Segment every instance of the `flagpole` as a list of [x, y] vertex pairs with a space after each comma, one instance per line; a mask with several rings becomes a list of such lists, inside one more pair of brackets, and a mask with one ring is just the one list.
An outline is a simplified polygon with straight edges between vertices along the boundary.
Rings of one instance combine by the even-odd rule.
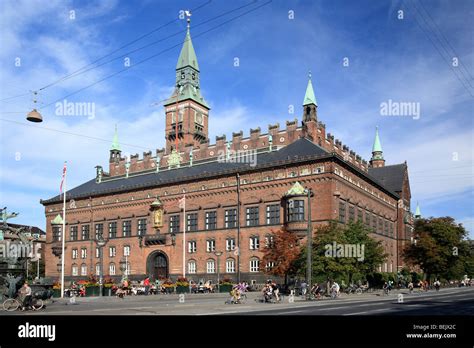
[[64, 279], [65, 257], [65, 239], [66, 211], [66, 190], [67, 192], [66, 183], [67, 169], [66, 165], [66, 161], [64, 165], [65, 165], [66, 169], [64, 173], [64, 183], [63, 204], [63, 216], [62, 237], [62, 243], [61, 264], [61, 298], [65, 297], [64, 296]]
[[186, 238], [186, 202], [185, 193], [183, 196], [183, 256], [182, 254], [183, 262], [183, 278], [185, 278], [185, 269], [186, 271], [185, 256]]

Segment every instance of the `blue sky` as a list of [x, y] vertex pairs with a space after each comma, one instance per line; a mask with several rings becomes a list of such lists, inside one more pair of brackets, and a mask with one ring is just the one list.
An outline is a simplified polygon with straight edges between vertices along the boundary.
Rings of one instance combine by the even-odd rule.
[[[279, 122], [283, 129], [286, 120], [301, 119], [301, 106], [310, 69], [318, 105], [318, 115], [329, 131], [368, 161], [375, 127], [378, 125], [386, 163], [393, 164], [407, 161], [409, 166], [413, 210], [419, 200], [423, 216], [452, 216], [465, 225], [474, 238], [473, 179], [473, 61], [473, 3], [467, 0], [451, 1], [276, 1], [199, 36], [204, 32], [267, 1], [237, 1], [231, 2], [214, 0], [192, 14], [191, 32], [201, 71], [201, 91], [211, 107], [210, 126], [211, 143], [219, 135], [243, 130], [247, 136], [250, 128], [261, 127], [265, 132], [268, 124]], [[107, 168], [110, 144], [117, 123], [124, 153], [133, 154], [164, 147], [164, 115], [162, 106], [154, 104], [170, 96], [174, 81], [174, 71], [180, 48], [168, 49], [184, 40], [185, 20], [177, 20], [112, 56], [118, 59], [47, 88], [40, 93], [39, 100], [44, 122], [38, 125], [27, 123], [24, 116], [32, 107], [30, 95], [0, 101], [1, 126], [0, 204], [20, 213], [15, 222], [45, 227], [44, 209], [38, 201], [58, 194], [63, 160], [69, 162], [68, 187], [76, 186], [94, 177], [96, 164]], [[0, 3], [0, 78], [1, 84], [0, 99], [23, 94], [49, 84], [176, 18], [181, 10], [196, 8], [208, 1], [19, 1], [5, 0]], [[54, 102], [124, 68], [122, 54], [131, 59], [131, 68], [65, 99], [69, 101], [95, 103], [95, 117], [55, 115]], [[389, 101], [420, 103], [420, 119], [404, 116], [381, 116], [379, 104]], [[159, 43], [131, 54], [127, 52], [167, 37]], [[139, 65], [134, 64], [164, 50], [168, 50]], [[246, 4], [250, 5], [225, 16], [220, 15]], [[456, 68], [451, 65], [454, 56], [460, 63]], [[289, 114], [289, 105], [294, 105], [295, 114]], [[235, 57], [239, 59], [239, 67], [234, 66]], [[403, 19], [399, 19], [399, 10], [403, 10]], [[15, 66], [18, 57], [22, 64]], [[76, 18], [69, 18], [72, 10]], [[221, 17], [200, 25], [217, 16]]]

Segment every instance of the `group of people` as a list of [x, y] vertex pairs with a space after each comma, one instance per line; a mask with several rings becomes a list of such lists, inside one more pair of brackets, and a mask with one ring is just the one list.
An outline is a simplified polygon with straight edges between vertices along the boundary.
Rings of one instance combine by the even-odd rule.
[[280, 288], [278, 284], [271, 280], [268, 280], [266, 284], [265, 284], [262, 289], [263, 299], [264, 303], [276, 301], [274, 302], [280, 302]]
[[242, 294], [248, 291], [249, 287], [248, 283], [244, 281], [237, 284], [233, 286], [230, 292], [231, 298], [229, 303], [238, 304], [242, 303]]

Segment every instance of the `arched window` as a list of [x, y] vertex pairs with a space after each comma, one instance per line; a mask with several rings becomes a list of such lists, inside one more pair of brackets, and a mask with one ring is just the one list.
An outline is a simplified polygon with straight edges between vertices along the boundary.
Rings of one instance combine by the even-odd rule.
[[226, 273], [235, 273], [235, 260], [232, 258], [228, 258], [226, 261]]
[[73, 264], [72, 267], [72, 276], [77, 276], [79, 275], [78, 270], [79, 272], [77, 264]]
[[206, 267], [207, 273], [214, 273], [216, 272], [215, 261], [214, 259], [209, 259], [206, 264]]
[[260, 260], [258, 258], [254, 257], [250, 259], [250, 272], [259, 272], [259, 266]]
[[114, 264], [113, 262], [109, 264], [109, 275], [116, 275], [116, 269], [115, 262]]
[[188, 263], [188, 273], [191, 274], [195, 274], [197, 272], [197, 268], [196, 261], [194, 260], [189, 260]]
[[81, 264], [81, 276], [86, 276], [87, 274], [87, 265], [85, 264]]

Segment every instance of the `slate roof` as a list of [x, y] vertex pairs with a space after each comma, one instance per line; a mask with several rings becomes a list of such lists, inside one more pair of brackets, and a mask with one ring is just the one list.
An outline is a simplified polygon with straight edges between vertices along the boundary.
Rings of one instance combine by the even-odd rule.
[[373, 168], [369, 168], [369, 175], [374, 178], [387, 189], [396, 194], [399, 195], [403, 188], [403, 184], [404, 176], [406, 168], [406, 163], [401, 163], [403, 164], [390, 165], [382, 167]]
[[[402, 187], [405, 164], [370, 169], [368, 174], [345, 162], [338, 156], [329, 152], [306, 138], [301, 138], [282, 148], [271, 152], [261, 152], [257, 154], [257, 165], [253, 167], [248, 163], [233, 163], [227, 162], [221, 163], [215, 158], [209, 161], [195, 161], [192, 167], [185, 163], [181, 168], [169, 169], [161, 169], [158, 173], [154, 170], [130, 175], [127, 179], [126, 176], [106, 177], [98, 184], [94, 178], [72, 189], [67, 192], [67, 199], [76, 199], [154, 187], [174, 184], [180, 182], [197, 180], [201, 178], [217, 177], [223, 175], [228, 175], [239, 172], [239, 173], [281, 165], [290, 164], [311, 159], [335, 157], [345, 164], [350, 166], [376, 184], [398, 197]], [[62, 198], [58, 195], [49, 199], [39, 201], [43, 204], [60, 203]]]

